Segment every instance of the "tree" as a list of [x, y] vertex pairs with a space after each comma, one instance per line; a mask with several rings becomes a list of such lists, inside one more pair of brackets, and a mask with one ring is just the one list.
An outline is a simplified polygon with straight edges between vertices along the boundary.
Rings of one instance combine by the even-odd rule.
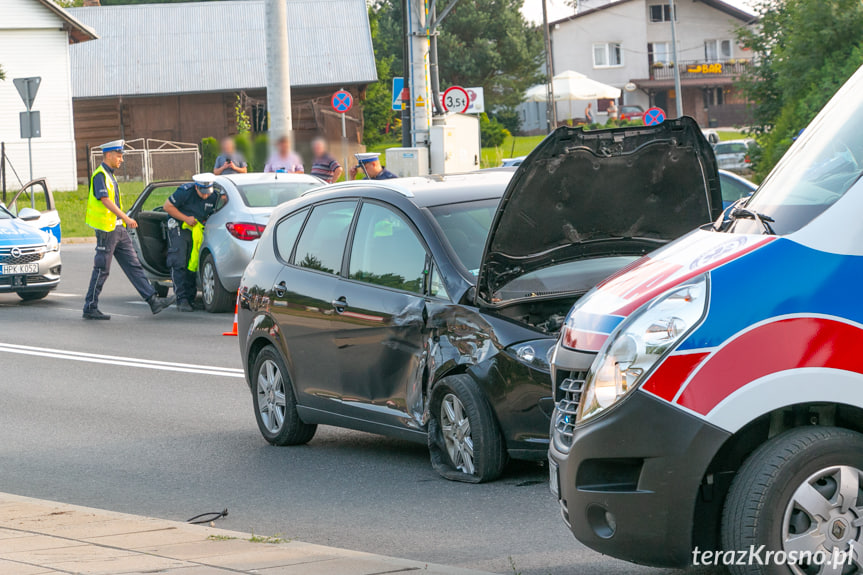
[[754, 102], [752, 130], [761, 147], [756, 164], [756, 176], [764, 177], [790, 146], [795, 135], [808, 124], [836, 91], [863, 62], [863, 4], [858, 0], [763, 0], [755, 7], [760, 16], [759, 26], [741, 29], [738, 34], [740, 41], [754, 53], [753, 63], [741, 79], [741, 88], [749, 101]]
[[397, 116], [391, 105], [391, 85], [394, 74], [393, 69], [393, 64], [395, 57], [392, 51], [396, 49], [382, 37], [381, 28], [384, 17], [382, 12], [370, 6], [369, 15], [371, 34], [374, 48], [378, 81], [367, 88], [366, 97], [362, 104], [364, 118], [364, 143], [368, 145], [375, 144], [384, 139], [386, 132], [396, 124]]
[[[513, 121], [512, 111], [522, 100], [524, 92], [530, 86], [542, 81], [541, 65], [543, 56], [541, 29], [530, 25], [521, 14], [522, 0], [459, 0], [452, 11], [442, 22], [439, 28], [438, 46], [440, 75], [442, 89], [452, 85], [484, 88], [486, 107], [492, 117], [501, 115], [500, 120], [509, 126], [517, 128], [517, 120]], [[377, 31], [374, 40], [376, 59], [387, 58], [391, 71], [400, 75], [403, 65], [402, 9], [400, 0], [379, 0], [370, 6], [370, 13], [376, 21]], [[389, 86], [386, 86], [387, 107], [390, 95]]]
[[0, 67], [0, 80], [5, 80], [5, 73], [1, 65]]

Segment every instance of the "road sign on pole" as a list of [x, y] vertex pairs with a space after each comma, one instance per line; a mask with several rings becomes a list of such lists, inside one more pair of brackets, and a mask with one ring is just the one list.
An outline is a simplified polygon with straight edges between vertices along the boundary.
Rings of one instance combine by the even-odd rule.
[[665, 112], [661, 108], [653, 107], [644, 112], [643, 119], [644, 125], [648, 126], [652, 126], [660, 124], [665, 120], [666, 116]]
[[392, 81], [392, 109], [395, 111], [401, 111], [403, 105], [402, 98], [402, 94], [404, 87], [404, 78], [400, 77], [394, 77]]
[[351, 94], [344, 90], [339, 90], [333, 94], [331, 101], [331, 105], [336, 112], [343, 114], [350, 110], [353, 103], [353, 99]]
[[[26, 138], [28, 141], [28, 149], [30, 180], [33, 181], [32, 138], [41, 136], [40, 116], [38, 111], [32, 111], [32, 106], [41, 83], [41, 77], [29, 77], [25, 78], [16, 78], [12, 80], [25, 105], [27, 111], [19, 114], [21, 138]], [[31, 204], [35, 208], [35, 198], [31, 193]]]
[[28, 111], [31, 109], [41, 82], [41, 77], [29, 77], [25, 78], [17, 78], [12, 80], [17, 89]]
[[334, 110], [341, 115], [342, 147], [344, 162], [343, 168], [346, 180], [349, 166], [348, 151], [348, 144], [346, 132], [346, 123], [345, 114], [351, 109], [353, 102], [353, 98], [351, 94], [344, 90], [339, 90], [332, 95], [331, 104]]
[[446, 111], [451, 112], [466, 113], [470, 105], [470, 98], [465, 88], [458, 86], [452, 86], [445, 91], [443, 95], [443, 106]]

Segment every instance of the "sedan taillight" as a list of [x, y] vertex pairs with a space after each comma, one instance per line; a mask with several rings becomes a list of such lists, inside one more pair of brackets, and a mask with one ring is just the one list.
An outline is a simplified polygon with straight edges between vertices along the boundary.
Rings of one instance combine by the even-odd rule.
[[751, 163], [751, 159], [749, 155], [747, 153], [744, 158], [744, 162], [748, 164], [749, 163]]
[[249, 241], [259, 239], [265, 230], [265, 226], [253, 223], [232, 223], [230, 222], [226, 224], [226, 228], [232, 236], [240, 240]]

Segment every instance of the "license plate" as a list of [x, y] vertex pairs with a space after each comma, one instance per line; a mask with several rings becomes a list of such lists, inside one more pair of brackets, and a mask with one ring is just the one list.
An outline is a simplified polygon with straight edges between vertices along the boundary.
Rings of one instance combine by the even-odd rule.
[[38, 274], [39, 270], [39, 264], [18, 264], [16, 265], [8, 264], [6, 265], [0, 265], [0, 274], [5, 275], [15, 275]]
[[560, 498], [559, 487], [559, 478], [558, 465], [551, 459], [549, 459], [549, 487], [552, 494], [558, 499]]

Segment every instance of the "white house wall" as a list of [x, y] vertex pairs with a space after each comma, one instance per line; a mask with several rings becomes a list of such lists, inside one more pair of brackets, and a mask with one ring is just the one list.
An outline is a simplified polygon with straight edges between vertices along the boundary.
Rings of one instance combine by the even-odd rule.
[[[751, 53], [746, 53], [736, 43], [736, 30], [743, 24], [740, 20], [699, 2], [687, 1], [676, 1], [675, 6], [678, 17], [677, 36], [678, 52], [680, 62], [705, 59], [704, 42], [711, 39], [732, 40], [732, 51], [731, 58], [751, 57]], [[664, 0], [647, 0], [644, 5], [643, 17], [646, 24], [646, 41], [643, 47], [645, 67], [646, 71], [646, 42], [671, 42], [670, 23], [650, 23], [647, 11], [649, 4], [668, 3]], [[643, 75], [638, 78], [647, 78]]]
[[[33, 138], [33, 177], [47, 177], [49, 185], [53, 190], [69, 190], [77, 188], [68, 40], [68, 33], [61, 29], [61, 21], [57, 16], [39, 3], [31, 0], [11, 0], [12, 7], [4, 5], [4, 15], [0, 22], [0, 62], [5, 72], [6, 80], [0, 82], [0, 141], [4, 142], [9, 160], [22, 181], [29, 180], [29, 166], [26, 141], [19, 138], [19, 113], [26, 109], [11, 79], [20, 77], [41, 76], [42, 80], [33, 108], [41, 113], [41, 138]], [[18, 185], [15, 177], [7, 165], [7, 173], [10, 189]]]

